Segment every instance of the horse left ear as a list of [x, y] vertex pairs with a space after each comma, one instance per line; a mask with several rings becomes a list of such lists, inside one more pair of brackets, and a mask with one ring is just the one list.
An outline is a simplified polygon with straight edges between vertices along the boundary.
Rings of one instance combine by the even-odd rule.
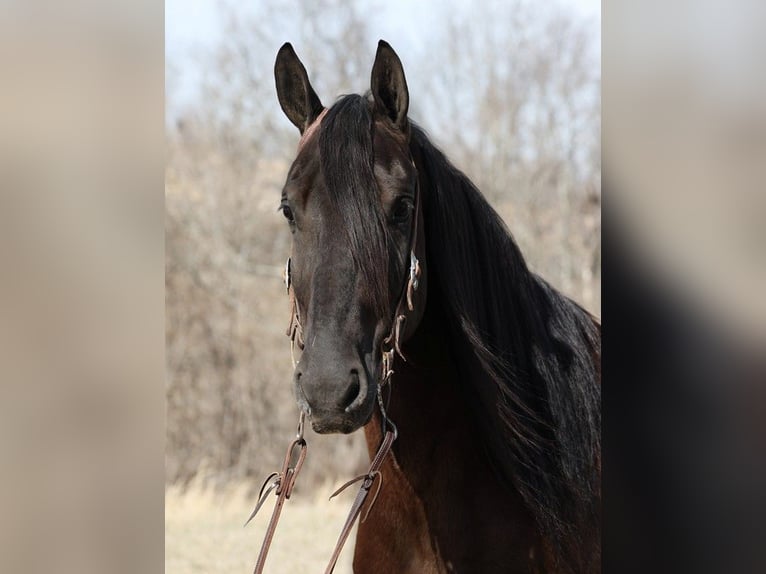
[[387, 42], [380, 39], [371, 75], [371, 89], [375, 104], [375, 111], [391, 120], [395, 126], [405, 132], [407, 126], [407, 117], [409, 98], [406, 80], [402, 64], [396, 53]]
[[298, 128], [302, 135], [321, 113], [324, 108], [310, 83], [306, 70], [290, 43], [285, 43], [279, 50], [275, 63], [274, 71], [279, 102], [288, 119]]

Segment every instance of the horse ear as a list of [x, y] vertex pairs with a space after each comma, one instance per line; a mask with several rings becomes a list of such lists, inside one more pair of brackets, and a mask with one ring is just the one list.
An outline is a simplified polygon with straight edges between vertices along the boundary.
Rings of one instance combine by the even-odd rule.
[[407, 117], [409, 98], [407, 85], [402, 64], [396, 53], [387, 42], [380, 39], [371, 75], [371, 89], [375, 104], [375, 111], [388, 118], [401, 130], [405, 130], [407, 126]]
[[285, 43], [280, 49], [276, 58], [274, 71], [278, 98], [282, 109], [288, 118], [303, 134], [305, 130], [322, 112], [323, 106], [311, 85], [305, 68], [299, 59], [290, 43]]

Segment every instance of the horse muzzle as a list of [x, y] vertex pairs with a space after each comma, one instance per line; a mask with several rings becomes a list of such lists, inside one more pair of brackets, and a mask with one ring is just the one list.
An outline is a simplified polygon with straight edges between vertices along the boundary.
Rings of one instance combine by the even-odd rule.
[[308, 414], [314, 431], [321, 434], [338, 433], [348, 434], [365, 425], [371, 417], [375, 402], [376, 385], [369, 378], [362, 362], [357, 359], [352, 361], [324, 360], [319, 357], [308, 357], [305, 351], [300, 362], [296, 367], [294, 378], [297, 400], [301, 409]]

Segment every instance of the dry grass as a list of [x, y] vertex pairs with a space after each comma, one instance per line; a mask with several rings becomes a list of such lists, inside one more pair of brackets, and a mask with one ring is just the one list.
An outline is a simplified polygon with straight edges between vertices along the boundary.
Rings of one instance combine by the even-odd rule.
[[[193, 487], [182, 493], [179, 488], [171, 487], [166, 491], [165, 506], [165, 573], [172, 574], [248, 573], [252, 571], [275, 499], [272, 495], [261, 512], [245, 529], [242, 525], [254, 505], [254, 497], [248, 496], [249, 487], [241, 484], [220, 494], [200, 487]], [[292, 497], [285, 505], [266, 565], [265, 573], [323, 572], [349, 509], [351, 495], [328, 502], [327, 497], [332, 490], [330, 485], [314, 488], [309, 492], [300, 489], [299, 482]], [[352, 573], [353, 533], [334, 572], [338, 574]]]

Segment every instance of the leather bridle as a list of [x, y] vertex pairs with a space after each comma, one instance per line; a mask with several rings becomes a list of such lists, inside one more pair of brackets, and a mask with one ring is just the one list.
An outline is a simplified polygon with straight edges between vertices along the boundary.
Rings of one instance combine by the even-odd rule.
[[[362, 481], [324, 574], [332, 573], [345, 543], [361, 511], [367, 497], [377, 479], [378, 487], [362, 521], [366, 519], [376, 500], [382, 484], [381, 468], [397, 437], [397, 429], [386, 413], [383, 396], [383, 388], [392, 381], [395, 353], [405, 360], [401, 348], [404, 326], [408, 316], [415, 310], [415, 294], [418, 288], [421, 272], [420, 264], [416, 254], [419, 221], [421, 209], [421, 195], [419, 186], [416, 182], [412, 225], [409, 246], [409, 270], [394, 312], [389, 334], [381, 343], [381, 371], [377, 386], [377, 401], [380, 414], [382, 441], [369, 466], [367, 472], [347, 482], [332, 494], [330, 499], [357, 482]], [[275, 492], [277, 499], [256, 563], [254, 574], [262, 574], [266, 559], [284, 503], [290, 498], [297, 476], [301, 469], [307, 453], [307, 444], [303, 435], [306, 412], [300, 411], [297, 436], [288, 447], [281, 471], [270, 475], [263, 484], [255, 507], [245, 525], [256, 515], [271, 492]], [[285, 269], [285, 285], [290, 298], [291, 316], [286, 335], [290, 338], [292, 359], [295, 368], [294, 348], [296, 344], [303, 350], [303, 331], [300, 319], [299, 308], [291, 281], [291, 259], [287, 258]], [[305, 142], [310, 130], [315, 132], [326, 111], [325, 109], [307, 130], [299, 145], [299, 150]]]

